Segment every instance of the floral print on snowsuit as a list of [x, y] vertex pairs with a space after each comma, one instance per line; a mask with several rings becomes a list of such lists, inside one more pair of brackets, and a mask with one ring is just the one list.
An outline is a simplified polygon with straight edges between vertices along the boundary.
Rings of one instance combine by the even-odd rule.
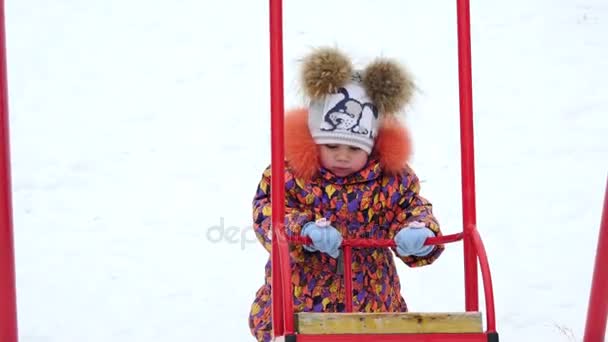
[[[432, 213], [432, 205], [419, 195], [419, 180], [412, 171], [395, 176], [384, 175], [378, 161], [371, 159], [363, 170], [344, 178], [337, 177], [322, 168], [317, 176], [307, 183], [295, 177], [288, 167], [285, 174], [286, 231], [288, 235], [298, 235], [305, 223], [324, 217], [346, 238], [392, 239], [399, 230], [414, 221], [420, 221], [440, 236], [439, 226]], [[292, 264], [292, 281], [294, 293], [294, 307], [297, 312], [344, 312], [344, 283], [341, 275], [337, 274], [337, 260], [323, 253], [306, 251], [300, 246], [292, 246], [290, 252]], [[405, 312], [408, 308], [401, 294], [400, 284], [391, 250], [382, 248], [353, 248], [353, 307], [356, 312]], [[257, 291], [250, 315], [250, 328], [259, 341], [271, 341], [270, 258], [265, 268], [265, 284]], [[270, 229], [271, 218], [270, 185], [271, 169], [267, 167], [259, 184], [253, 203], [254, 226], [257, 237], [267, 250], [271, 250]], [[410, 267], [429, 265], [441, 254], [444, 246], [438, 246], [426, 257], [400, 257]]]

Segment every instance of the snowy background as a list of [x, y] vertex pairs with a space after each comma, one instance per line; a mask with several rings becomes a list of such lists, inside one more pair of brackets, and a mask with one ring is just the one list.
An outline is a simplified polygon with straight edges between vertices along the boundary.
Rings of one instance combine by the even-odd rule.
[[[8, 0], [6, 6], [19, 322], [21, 342], [116, 341], [249, 341], [247, 317], [255, 291], [262, 283], [266, 252], [252, 240], [250, 203], [262, 171], [270, 161], [268, 35], [268, 1]], [[471, 3], [478, 210], [478, 225], [487, 246], [494, 278], [498, 329], [503, 341], [581, 341], [608, 166], [608, 39], [608, 6], [604, 0], [515, 0], [511, 1], [475, 1]], [[378, 55], [395, 57], [407, 64], [415, 75], [420, 90], [406, 115], [415, 139], [414, 168], [424, 182], [422, 192], [433, 204], [446, 234], [461, 230], [457, 57], [455, 1], [372, 0], [330, 1], [284, 1], [286, 106], [301, 104], [295, 77], [299, 58], [313, 46], [337, 45], [363, 64]], [[406, 298], [412, 311], [462, 311], [464, 306], [461, 245], [455, 243], [433, 266], [419, 269], [399, 268]]]

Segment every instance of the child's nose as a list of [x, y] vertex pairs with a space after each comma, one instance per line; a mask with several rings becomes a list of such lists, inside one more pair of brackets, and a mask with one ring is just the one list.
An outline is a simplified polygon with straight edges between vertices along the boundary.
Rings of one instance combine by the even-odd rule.
[[337, 160], [340, 161], [348, 161], [349, 159], [349, 153], [346, 151], [339, 151], [337, 155]]

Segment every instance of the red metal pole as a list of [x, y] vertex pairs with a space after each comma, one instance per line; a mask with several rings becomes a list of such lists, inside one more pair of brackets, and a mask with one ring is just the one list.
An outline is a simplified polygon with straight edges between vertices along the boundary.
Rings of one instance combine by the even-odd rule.
[[459, 75], [460, 110], [461, 145], [461, 161], [463, 216], [463, 229], [465, 236], [463, 243], [464, 254], [465, 306], [466, 311], [478, 311], [478, 294], [477, 261], [476, 255], [472, 241], [471, 231], [476, 228], [475, 176], [474, 163], [473, 113], [472, 96], [472, 79], [470, 25], [470, 12], [468, 0], [457, 0], [458, 49]]
[[593, 277], [588, 307], [586, 327], [585, 328], [584, 342], [589, 342], [604, 341], [608, 316], [608, 181], [607, 184], [605, 194], [603, 210], [601, 222]]
[[272, 271], [272, 309], [273, 331], [274, 336], [281, 336], [294, 333], [293, 304], [290, 276], [290, 271], [286, 239], [283, 234], [285, 213], [284, 206], [284, 134], [283, 61], [282, 6], [282, 0], [269, 0], [270, 12], [270, 66], [271, 88], [271, 167], [272, 239], [271, 265]]
[[11, 182], [8, 105], [8, 97], [5, 22], [4, 1], [0, 0], [0, 144], [0, 199], [0, 342], [16, 342], [18, 338], [17, 326], [14, 251], [13, 242]]

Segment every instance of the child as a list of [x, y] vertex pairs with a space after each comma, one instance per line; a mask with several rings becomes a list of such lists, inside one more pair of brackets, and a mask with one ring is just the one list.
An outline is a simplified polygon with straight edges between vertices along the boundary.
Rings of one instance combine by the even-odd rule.
[[[398, 63], [380, 58], [360, 71], [354, 70], [348, 57], [334, 48], [322, 48], [314, 51], [303, 60], [302, 78], [303, 88], [310, 102], [308, 108], [289, 111], [285, 118], [285, 228], [287, 235], [309, 236], [314, 243], [310, 246], [293, 245], [290, 249], [294, 307], [297, 312], [341, 312], [345, 311], [344, 284], [341, 269], [351, 265], [341, 265], [340, 244], [343, 238], [395, 239], [396, 247], [395, 254], [410, 267], [429, 265], [443, 252], [443, 246], [423, 246], [425, 239], [441, 234], [430, 203], [419, 195], [419, 180], [407, 164], [410, 148], [408, 132], [397, 117], [411, 98], [414, 86], [408, 73]], [[353, 309], [360, 312], [404, 312], [408, 309], [402, 295], [393, 255], [387, 248], [354, 248], [352, 255], [353, 285]], [[250, 312], [249, 323], [253, 335], [260, 341], [272, 340], [270, 258], [265, 268], [265, 284], [258, 290]], [[258, 239], [267, 250], [271, 250], [270, 166], [264, 172], [253, 202], [254, 228]]]

